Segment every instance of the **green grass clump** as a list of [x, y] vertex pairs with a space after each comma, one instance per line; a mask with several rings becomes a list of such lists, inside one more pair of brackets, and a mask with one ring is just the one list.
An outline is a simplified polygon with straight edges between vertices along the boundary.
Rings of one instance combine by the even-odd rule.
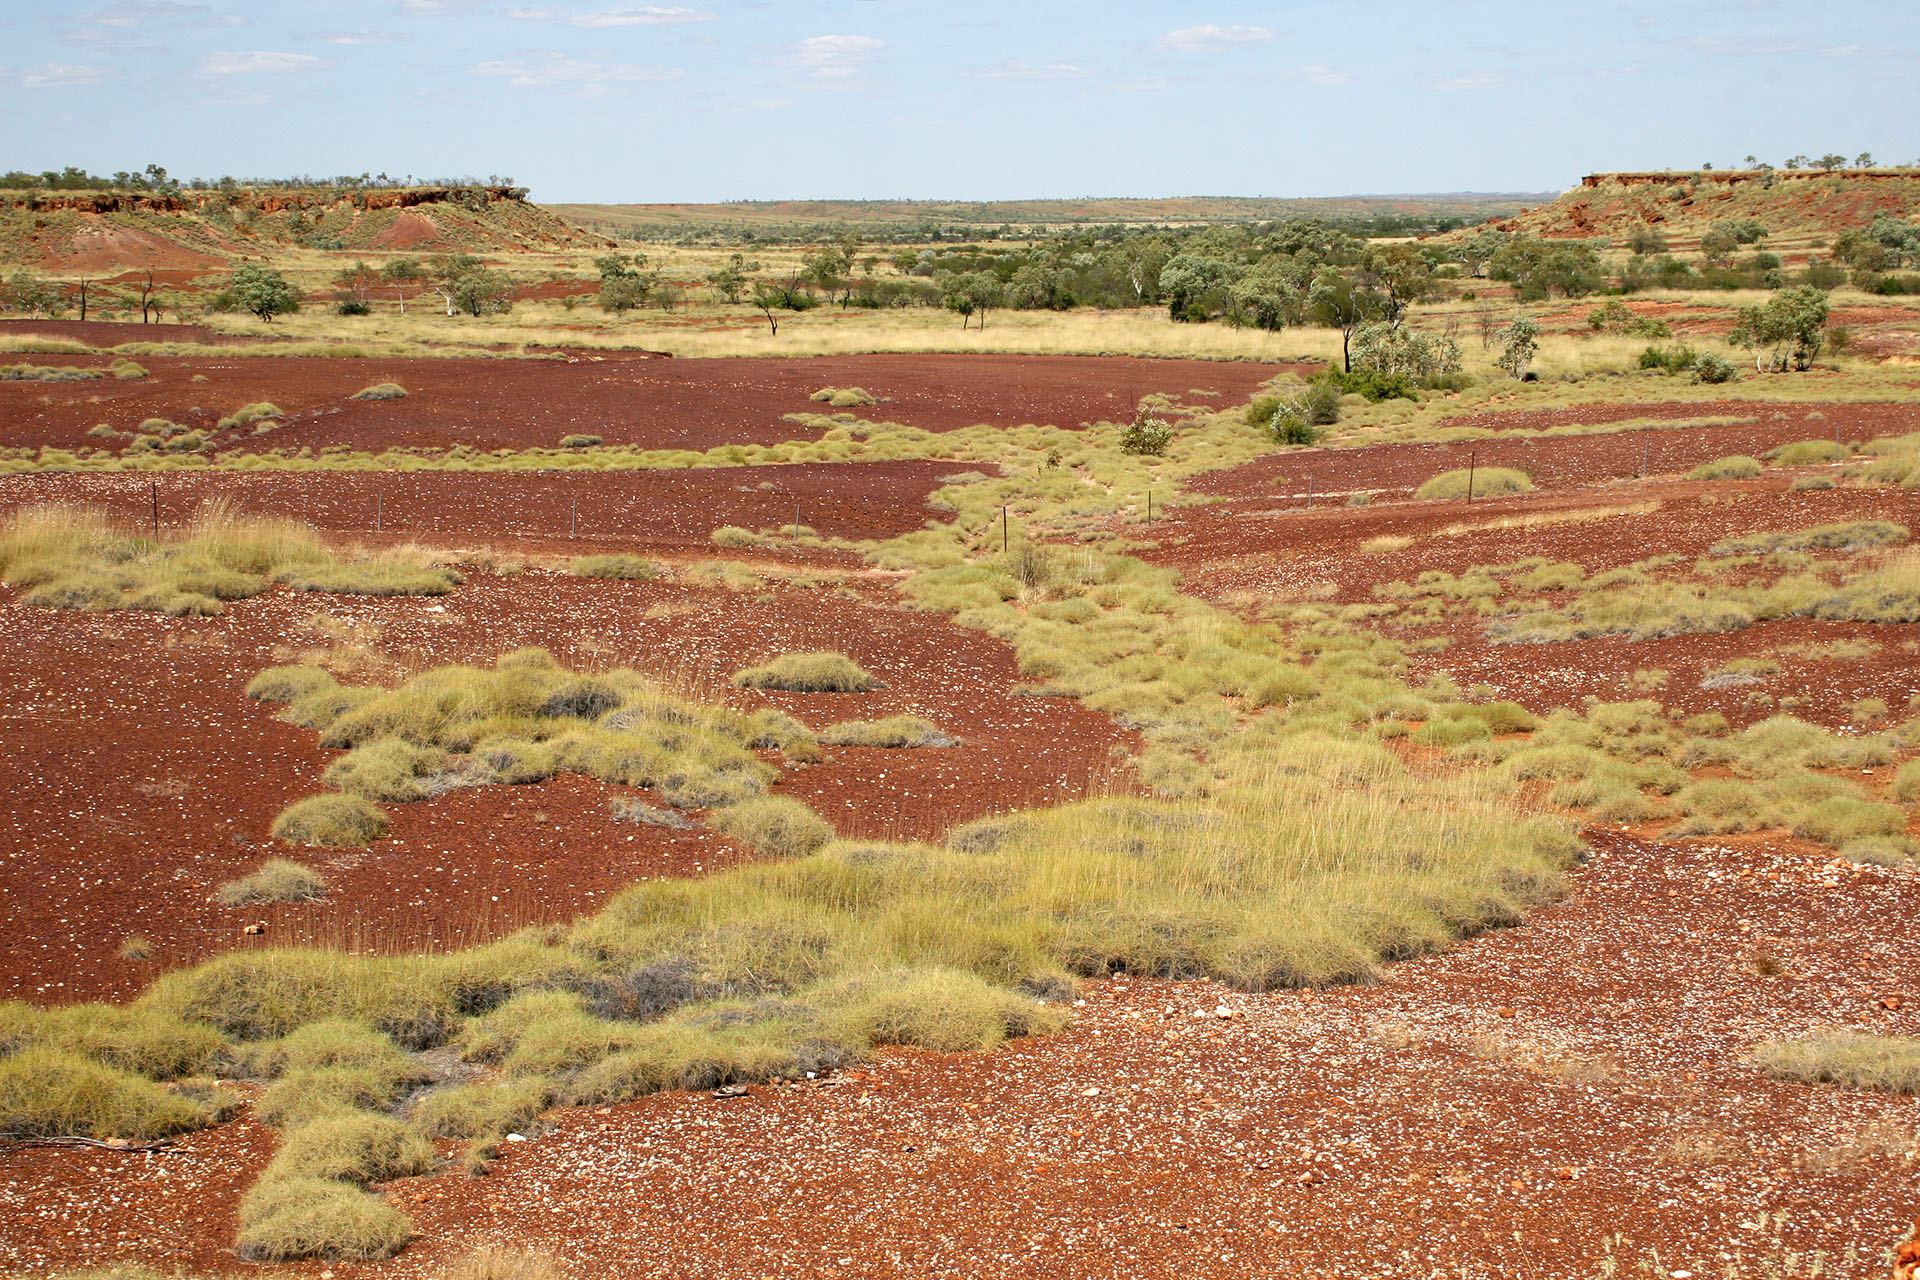
[[1714, 555], [1762, 555], [1822, 549], [1852, 551], [1903, 544], [1908, 540], [1909, 531], [1905, 526], [1888, 521], [1857, 521], [1816, 526], [1794, 531], [1765, 532], [1721, 541], [1710, 548]]
[[1834, 440], [1809, 439], [1782, 445], [1768, 451], [1765, 456], [1780, 466], [1797, 466], [1841, 461], [1851, 456], [1852, 450], [1844, 444], [1837, 444]]
[[399, 1251], [411, 1237], [411, 1228], [405, 1216], [369, 1192], [343, 1182], [318, 1178], [275, 1177], [261, 1181], [242, 1199], [237, 1243], [241, 1258], [258, 1262], [284, 1262], [300, 1260], [358, 1261], [385, 1258]]
[[1903, 835], [1906, 824], [1906, 812], [1896, 805], [1869, 801], [1843, 796], [1833, 796], [1812, 805], [1797, 815], [1792, 828], [1794, 834], [1842, 850], [1855, 841], [1871, 837], [1897, 837]]
[[148, 369], [127, 358], [122, 357], [114, 359], [110, 366], [110, 371], [116, 379], [125, 380], [136, 380], [148, 376]]
[[254, 700], [288, 703], [292, 703], [319, 691], [338, 687], [337, 682], [330, 673], [320, 668], [306, 665], [289, 665], [266, 669], [252, 679], [246, 687], [245, 695]]
[[1757, 459], [1743, 455], [1733, 455], [1695, 466], [1685, 474], [1688, 480], [1741, 480], [1758, 478], [1764, 470]]
[[811, 394], [809, 400], [826, 403], [834, 407], [847, 408], [876, 404], [879, 399], [863, 388], [857, 387], [840, 388], [824, 387]]
[[329, 787], [375, 802], [405, 803], [425, 800], [452, 788], [460, 778], [448, 753], [433, 747], [421, 747], [400, 739], [384, 738], [365, 743], [330, 764], [322, 778]]
[[370, 1185], [428, 1172], [437, 1165], [432, 1143], [418, 1131], [391, 1117], [362, 1112], [342, 1112], [318, 1117], [290, 1130], [266, 1173], [267, 1178], [316, 1178]]
[[1769, 1074], [1800, 1082], [1837, 1084], [1844, 1087], [1907, 1094], [1920, 1093], [1920, 1038], [1897, 1037], [1836, 1030], [1817, 1033], [1798, 1039], [1765, 1043], [1755, 1051], [1755, 1062]]
[[785, 797], [763, 796], [744, 800], [717, 812], [711, 820], [714, 827], [763, 856], [781, 858], [804, 856], [815, 851], [833, 839], [833, 828], [801, 802]]
[[604, 438], [598, 434], [584, 433], [575, 433], [562, 437], [559, 443], [559, 448], [577, 450], [597, 447], [604, 444]]
[[611, 554], [575, 558], [568, 571], [574, 576], [586, 578], [641, 581], [651, 580], [658, 576], [657, 566], [642, 557], [629, 554]]
[[81, 1056], [155, 1080], [170, 1080], [207, 1073], [227, 1045], [223, 1037], [207, 1026], [179, 1022], [149, 1009], [91, 1004], [60, 1006], [43, 1009], [12, 1001], [0, 1003], [0, 1056], [35, 1047]]
[[1468, 497], [1492, 497], [1529, 492], [1534, 488], [1531, 479], [1525, 472], [1509, 468], [1489, 467], [1446, 471], [1419, 485], [1414, 494], [1415, 499], [1464, 499]]
[[1067, 1024], [1065, 1013], [1057, 1004], [1044, 1004], [991, 984], [970, 972], [937, 968], [888, 974], [852, 986], [832, 1023], [842, 1039], [922, 1048], [940, 1052], [980, 1051], [995, 1047], [1011, 1037], [1056, 1033]]
[[861, 693], [880, 687], [874, 677], [851, 659], [839, 652], [786, 653], [766, 664], [741, 670], [734, 675], [733, 684], [741, 687], [802, 692]]
[[99, 379], [105, 377], [105, 372], [97, 369], [68, 366], [43, 366], [22, 363], [10, 365], [0, 365], [0, 381], [67, 382]]
[[1836, 487], [1832, 478], [1824, 475], [1802, 475], [1794, 478], [1789, 485], [1789, 492], [1818, 491], [1832, 490]]
[[253, 425], [271, 419], [279, 419], [285, 416], [282, 410], [270, 402], [251, 402], [219, 420], [216, 429], [222, 431], [230, 430]]
[[1920, 802], [1920, 759], [1906, 761], [1896, 772], [1891, 789], [1892, 798], [1904, 803]]
[[360, 594], [442, 594], [456, 581], [449, 573], [378, 559], [347, 563], [337, 560], [312, 529], [292, 522], [239, 516], [228, 503], [209, 502], [188, 525], [157, 542], [90, 510], [58, 506], [30, 507], [16, 514], [0, 533], [0, 578], [26, 589], [25, 603], [41, 607], [99, 610], [142, 610], [184, 617], [220, 614], [226, 602], [258, 596], [274, 581], [292, 582], [301, 589]]
[[328, 847], [365, 847], [385, 833], [388, 817], [375, 805], [360, 796], [332, 794], [310, 797], [290, 805], [277, 816], [270, 831], [274, 838], [293, 844]]
[[1904, 623], [1920, 621], [1920, 556], [1910, 550], [1895, 555], [1878, 568], [1848, 580], [1814, 611], [1814, 616], [1823, 619], [1878, 623]]
[[358, 401], [384, 401], [405, 398], [408, 394], [404, 387], [394, 382], [383, 382], [366, 387], [349, 398]]
[[958, 746], [960, 740], [946, 733], [930, 721], [914, 715], [899, 715], [876, 721], [846, 721], [830, 725], [819, 733], [819, 741], [829, 745], [886, 748], [944, 747]]
[[731, 548], [744, 548], [758, 545], [763, 540], [762, 536], [744, 528], [729, 525], [715, 529], [709, 536], [710, 541], [717, 546]]
[[152, 1140], [205, 1127], [222, 1117], [216, 1101], [166, 1087], [132, 1072], [66, 1050], [38, 1046], [26, 1048], [0, 1060], [0, 1132], [36, 1137], [71, 1136]]
[[322, 900], [328, 891], [325, 878], [307, 866], [284, 859], [270, 859], [250, 875], [223, 883], [215, 892], [215, 899], [221, 906], [234, 907], [281, 902], [310, 902]]

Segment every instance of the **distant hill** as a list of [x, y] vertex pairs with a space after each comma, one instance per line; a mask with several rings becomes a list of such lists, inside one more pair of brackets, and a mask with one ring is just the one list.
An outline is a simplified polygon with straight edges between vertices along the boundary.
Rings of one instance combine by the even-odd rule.
[[112, 191], [0, 191], [0, 263], [22, 265], [53, 274], [102, 273], [135, 269], [175, 270], [220, 269], [234, 261], [298, 249], [346, 251], [468, 252], [485, 255], [601, 247], [606, 241], [526, 201], [522, 187], [454, 187], [189, 190], [171, 193]]
[[662, 239], [685, 235], [726, 235], [752, 231], [757, 236], [800, 236], [840, 228], [896, 238], [941, 228], [983, 229], [1010, 226], [1023, 231], [1089, 225], [1230, 223], [1311, 217], [1346, 220], [1397, 217], [1412, 219], [1459, 219], [1472, 223], [1514, 214], [1524, 207], [1553, 199], [1551, 193], [1447, 193], [1289, 199], [1257, 197], [1099, 198], [975, 202], [888, 200], [820, 201], [746, 201], [711, 204], [556, 204], [547, 207], [568, 220], [606, 234]]
[[1595, 174], [1547, 205], [1527, 210], [1501, 223], [1502, 229], [1555, 238], [1625, 238], [1638, 229], [1654, 228], [1677, 248], [1691, 248], [1714, 221], [1754, 219], [1768, 228], [1772, 247], [1804, 243], [1870, 224], [1880, 214], [1911, 219], [1920, 208], [1920, 170], [1851, 170], [1662, 171]]

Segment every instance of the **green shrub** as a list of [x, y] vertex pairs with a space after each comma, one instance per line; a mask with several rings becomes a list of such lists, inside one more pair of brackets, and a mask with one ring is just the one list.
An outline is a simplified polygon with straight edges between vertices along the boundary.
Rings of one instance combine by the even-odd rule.
[[436, 748], [421, 747], [398, 739], [383, 739], [362, 744], [333, 762], [322, 776], [328, 786], [373, 802], [405, 803], [426, 800], [450, 788], [455, 775], [449, 754]]
[[1851, 455], [1852, 450], [1834, 440], [1812, 439], [1785, 444], [1768, 451], [1765, 456], [1780, 466], [1797, 466], [1842, 461]]
[[1697, 355], [1694, 361], [1694, 375], [1697, 382], [1705, 384], [1724, 384], [1736, 380], [1736, 372], [1734, 364], [1727, 358], [1716, 353], [1707, 352]]
[[337, 688], [337, 681], [330, 673], [320, 668], [306, 665], [289, 665], [266, 669], [252, 679], [246, 687], [245, 695], [251, 699], [285, 703], [292, 703], [322, 690]]
[[110, 370], [115, 378], [121, 380], [136, 380], [148, 376], [148, 370], [134, 361], [123, 358], [117, 358], [111, 363]]
[[221, 1112], [214, 1102], [163, 1086], [123, 1069], [56, 1048], [29, 1047], [0, 1060], [0, 1132], [36, 1137], [71, 1136], [152, 1140], [200, 1128], [216, 1122]]
[[609, 554], [576, 558], [570, 565], [570, 572], [573, 576], [587, 578], [640, 581], [651, 580], [657, 576], [658, 568], [651, 562], [633, 554]]
[[860, 387], [839, 388], [827, 387], [817, 390], [809, 396], [810, 400], [829, 404], [834, 407], [847, 408], [876, 404], [878, 399], [873, 394]]
[[266, 1174], [266, 1178], [316, 1178], [370, 1185], [429, 1172], [437, 1164], [434, 1149], [427, 1137], [390, 1116], [343, 1112], [318, 1117], [288, 1131]]
[[384, 401], [404, 398], [409, 394], [402, 385], [392, 382], [383, 382], [366, 387], [349, 398], [358, 401]]
[[1793, 834], [1836, 848], [1860, 838], [1897, 836], [1905, 832], [1906, 812], [1895, 805], [1836, 796], [1822, 801], [1799, 813], [1793, 824]]
[[1685, 475], [1688, 480], [1740, 480], [1757, 478], [1762, 474], [1763, 468], [1758, 460], [1744, 455], [1733, 455], [1694, 467]]
[[1159, 456], [1164, 454], [1176, 435], [1172, 424], [1143, 408], [1130, 423], [1122, 427], [1119, 438], [1119, 448], [1123, 454], [1142, 456]]
[[216, 891], [215, 900], [222, 906], [235, 907], [278, 902], [309, 902], [322, 900], [328, 891], [325, 878], [308, 867], [285, 859], [270, 859], [250, 875], [223, 883]]
[[1768, 1042], [1755, 1051], [1755, 1060], [1765, 1072], [1784, 1078], [1809, 1083], [1831, 1083], [1845, 1087], [1908, 1094], [1920, 1093], [1920, 1039], [1835, 1030], [1816, 1033], [1799, 1039]]
[[281, 418], [285, 416], [282, 410], [270, 402], [253, 402], [220, 419], [216, 429], [222, 431], [253, 425], [264, 420]]
[[271, 833], [274, 838], [296, 844], [329, 847], [364, 847], [384, 834], [387, 824], [386, 815], [376, 806], [361, 797], [346, 795], [319, 795], [297, 802], [283, 810], [273, 823]]
[[1460, 499], [1470, 497], [1491, 497], [1529, 492], [1534, 488], [1530, 478], [1525, 472], [1507, 468], [1488, 467], [1484, 468], [1451, 470], [1435, 476], [1419, 486], [1414, 495], [1418, 499]]
[[947, 747], [959, 745], [959, 739], [952, 737], [924, 718], [911, 715], [900, 715], [877, 721], [846, 721], [830, 725], [819, 733], [819, 741], [829, 745], [888, 748]]
[[569, 449], [582, 449], [604, 445], [604, 439], [601, 435], [586, 433], [576, 433], [563, 436], [559, 442], [559, 447]]
[[32, 1046], [82, 1056], [156, 1081], [208, 1073], [226, 1046], [224, 1039], [209, 1027], [178, 1022], [148, 1009], [86, 1004], [39, 1009], [22, 1002], [0, 1002], [0, 1057]]
[[863, 1041], [868, 1044], [916, 1047], [942, 1052], [980, 1051], [995, 1047], [1011, 1036], [1057, 1033], [1068, 1020], [1057, 1005], [1042, 1004], [989, 984], [973, 974], [944, 968], [892, 973], [855, 986], [832, 1020], [831, 1033], [838, 1039]]
[[715, 828], [763, 856], [779, 858], [797, 857], [812, 853], [834, 838], [833, 828], [803, 803], [786, 797], [764, 796], [745, 800], [716, 812], [710, 820]]
[[784, 654], [766, 664], [741, 670], [733, 676], [735, 686], [799, 692], [862, 693], [882, 686], [870, 674], [851, 659], [839, 652], [814, 652]]
[[761, 535], [737, 526], [723, 526], [714, 530], [709, 536], [712, 543], [717, 546], [733, 548], [740, 548], [756, 546], [763, 540]]
[[372, 1194], [348, 1184], [325, 1178], [273, 1178], [260, 1181], [240, 1202], [239, 1256], [255, 1262], [283, 1262], [307, 1259], [353, 1261], [385, 1258], [399, 1251], [411, 1237], [411, 1228], [405, 1216]]

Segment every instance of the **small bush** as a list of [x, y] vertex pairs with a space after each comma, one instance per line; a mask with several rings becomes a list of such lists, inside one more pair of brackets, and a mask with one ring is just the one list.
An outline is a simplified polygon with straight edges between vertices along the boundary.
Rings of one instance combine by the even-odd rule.
[[800, 857], [815, 852], [834, 838], [833, 828], [803, 803], [786, 797], [764, 796], [746, 800], [716, 812], [710, 820], [715, 828], [763, 856], [782, 858]]
[[1908, 1094], [1920, 1093], [1920, 1038], [1883, 1036], [1836, 1030], [1818, 1033], [1799, 1039], [1766, 1043], [1755, 1052], [1755, 1060], [1765, 1072], [1787, 1079], [1810, 1083], [1830, 1083], [1852, 1088]]
[[1733, 455], [1694, 467], [1687, 474], [1686, 478], [1692, 480], [1741, 480], [1758, 478], [1763, 470], [1761, 463], [1755, 458], [1742, 455]]
[[570, 573], [574, 576], [586, 578], [637, 581], [653, 580], [658, 574], [657, 567], [651, 562], [633, 554], [610, 554], [575, 558], [570, 565]]
[[604, 438], [598, 434], [576, 433], [563, 436], [559, 442], [560, 447], [570, 449], [580, 449], [604, 445]]
[[283, 411], [270, 402], [253, 402], [237, 410], [233, 413], [219, 420], [217, 429], [223, 431], [248, 426], [269, 419], [278, 419], [284, 417]]
[[1906, 803], [1920, 801], [1920, 759], [1908, 761], [1897, 770], [1892, 786], [1892, 795], [1896, 800]]
[[1723, 384], [1736, 380], [1735, 368], [1732, 362], [1723, 356], [1711, 352], [1698, 355], [1694, 362], [1694, 373], [1696, 381], [1706, 384]]
[[819, 733], [819, 741], [829, 745], [886, 748], [947, 747], [959, 745], [959, 739], [946, 734], [930, 721], [911, 715], [900, 715], [877, 721], [848, 721], [830, 725]]
[[356, 401], [385, 401], [405, 398], [408, 394], [404, 387], [394, 382], [383, 382], [364, 388], [349, 398]]
[[1174, 439], [1175, 433], [1173, 426], [1158, 416], [1143, 408], [1132, 421], [1120, 430], [1119, 445], [1121, 453], [1138, 456], [1159, 456], [1164, 454]]
[[1842, 461], [1851, 455], [1851, 449], [1830, 439], [1811, 439], [1784, 444], [1769, 451], [1765, 456], [1780, 466], [1797, 466]]
[[991, 985], [971, 973], [947, 969], [929, 969], [890, 974], [853, 993], [854, 999], [837, 1011], [832, 1024], [835, 1038], [879, 1045], [899, 1045], [946, 1052], [992, 1049], [1009, 1037], [1058, 1032], [1068, 1021], [1063, 1010]]
[[837, 652], [808, 652], [782, 655], [767, 664], [742, 670], [733, 676], [735, 686], [799, 692], [860, 693], [881, 687], [878, 681], [851, 659]]
[[337, 304], [335, 309], [337, 314], [344, 317], [354, 317], [371, 315], [371, 307], [367, 302], [359, 300], [346, 300]]
[[236, 907], [266, 903], [319, 901], [326, 896], [327, 882], [320, 874], [301, 864], [283, 859], [271, 859], [254, 872], [242, 878], [223, 883], [216, 891], [215, 899], [221, 906]]
[[292, 703], [324, 689], [337, 688], [337, 681], [330, 673], [320, 668], [306, 665], [289, 665], [266, 669], [250, 681], [245, 690], [245, 695], [251, 699], [283, 703]]
[[1789, 485], [1789, 492], [1795, 492], [1825, 490], [1831, 490], [1835, 488], [1834, 482], [1829, 476], [1796, 476]]
[[1793, 834], [1836, 848], [1862, 838], [1899, 836], [1905, 831], [1906, 812], [1895, 805], [1861, 800], [1843, 796], [1835, 796], [1815, 804], [1798, 815], [1793, 824]]
[[411, 1228], [405, 1216], [372, 1194], [342, 1182], [316, 1178], [267, 1178], [255, 1186], [240, 1202], [239, 1256], [252, 1262], [282, 1262], [306, 1259], [327, 1260], [370, 1260], [391, 1256], [411, 1239]]
[[161, 1086], [131, 1072], [57, 1049], [33, 1046], [0, 1060], [0, 1132], [40, 1137], [71, 1136], [149, 1140], [201, 1128], [216, 1121], [219, 1112], [213, 1104]]
[[422, 1134], [391, 1117], [369, 1113], [344, 1112], [317, 1118], [293, 1129], [286, 1136], [265, 1177], [270, 1178], [316, 1178], [370, 1185], [428, 1172], [437, 1164], [433, 1146]]
[[825, 387], [813, 392], [809, 397], [812, 401], [826, 403], [834, 407], [846, 408], [877, 404], [877, 397], [863, 388], [856, 387], [842, 388]]
[[111, 363], [110, 370], [114, 377], [121, 380], [135, 380], [148, 376], [149, 370], [130, 359], [121, 358], [115, 360]]
[[377, 806], [358, 796], [327, 794], [308, 798], [287, 807], [274, 821], [271, 832], [274, 838], [296, 844], [330, 847], [365, 847], [385, 833], [387, 817]]
[[[1490, 497], [1530, 492], [1534, 487], [1526, 472], [1508, 468], [1488, 467], [1447, 471], [1436, 476], [1419, 486], [1414, 495], [1418, 499], [1461, 499], [1469, 497]], [[1471, 496], [1468, 488], [1471, 481]]]
[[712, 543], [717, 546], [733, 548], [744, 548], [758, 545], [762, 540], [761, 536], [749, 530], [736, 526], [723, 526], [712, 531], [709, 536]]

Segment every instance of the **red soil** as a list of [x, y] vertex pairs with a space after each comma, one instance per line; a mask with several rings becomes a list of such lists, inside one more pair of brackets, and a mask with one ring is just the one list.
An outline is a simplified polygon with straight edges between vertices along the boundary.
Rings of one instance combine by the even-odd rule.
[[[702, 449], [725, 443], [776, 443], [813, 435], [782, 417], [793, 412], [833, 412], [808, 397], [823, 387], [863, 386], [882, 399], [861, 416], [941, 431], [973, 425], [1076, 424], [1130, 417], [1139, 398], [1155, 391], [1183, 395], [1196, 389], [1216, 393], [1224, 405], [1243, 401], [1284, 367], [1249, 363], [1081, 357], [875, 355], [800, 359], [648, 359], [620, 353], [582, 354], [574, 360], [454, 358], [364, 359], [237, 357], [230, 361], [142, 356], [149, 378], [60, 384], [0, 383], [0, 445], [93, 446], [85, 431], [103, 421], [123, 431], [154, 415], [205, 428], [244, 403], [268, 399], [291, 416], [270, 438], [245, 438], [247, 448], [343, 445], [357, 449], [469, 446], [484, 450], [556, 444], [569, 433], [599, 434], [611, 445]], [[404, 400], [369, 403], [349, 400], [355, 392], [382, 380], [400, 382], [411, 394]]]

